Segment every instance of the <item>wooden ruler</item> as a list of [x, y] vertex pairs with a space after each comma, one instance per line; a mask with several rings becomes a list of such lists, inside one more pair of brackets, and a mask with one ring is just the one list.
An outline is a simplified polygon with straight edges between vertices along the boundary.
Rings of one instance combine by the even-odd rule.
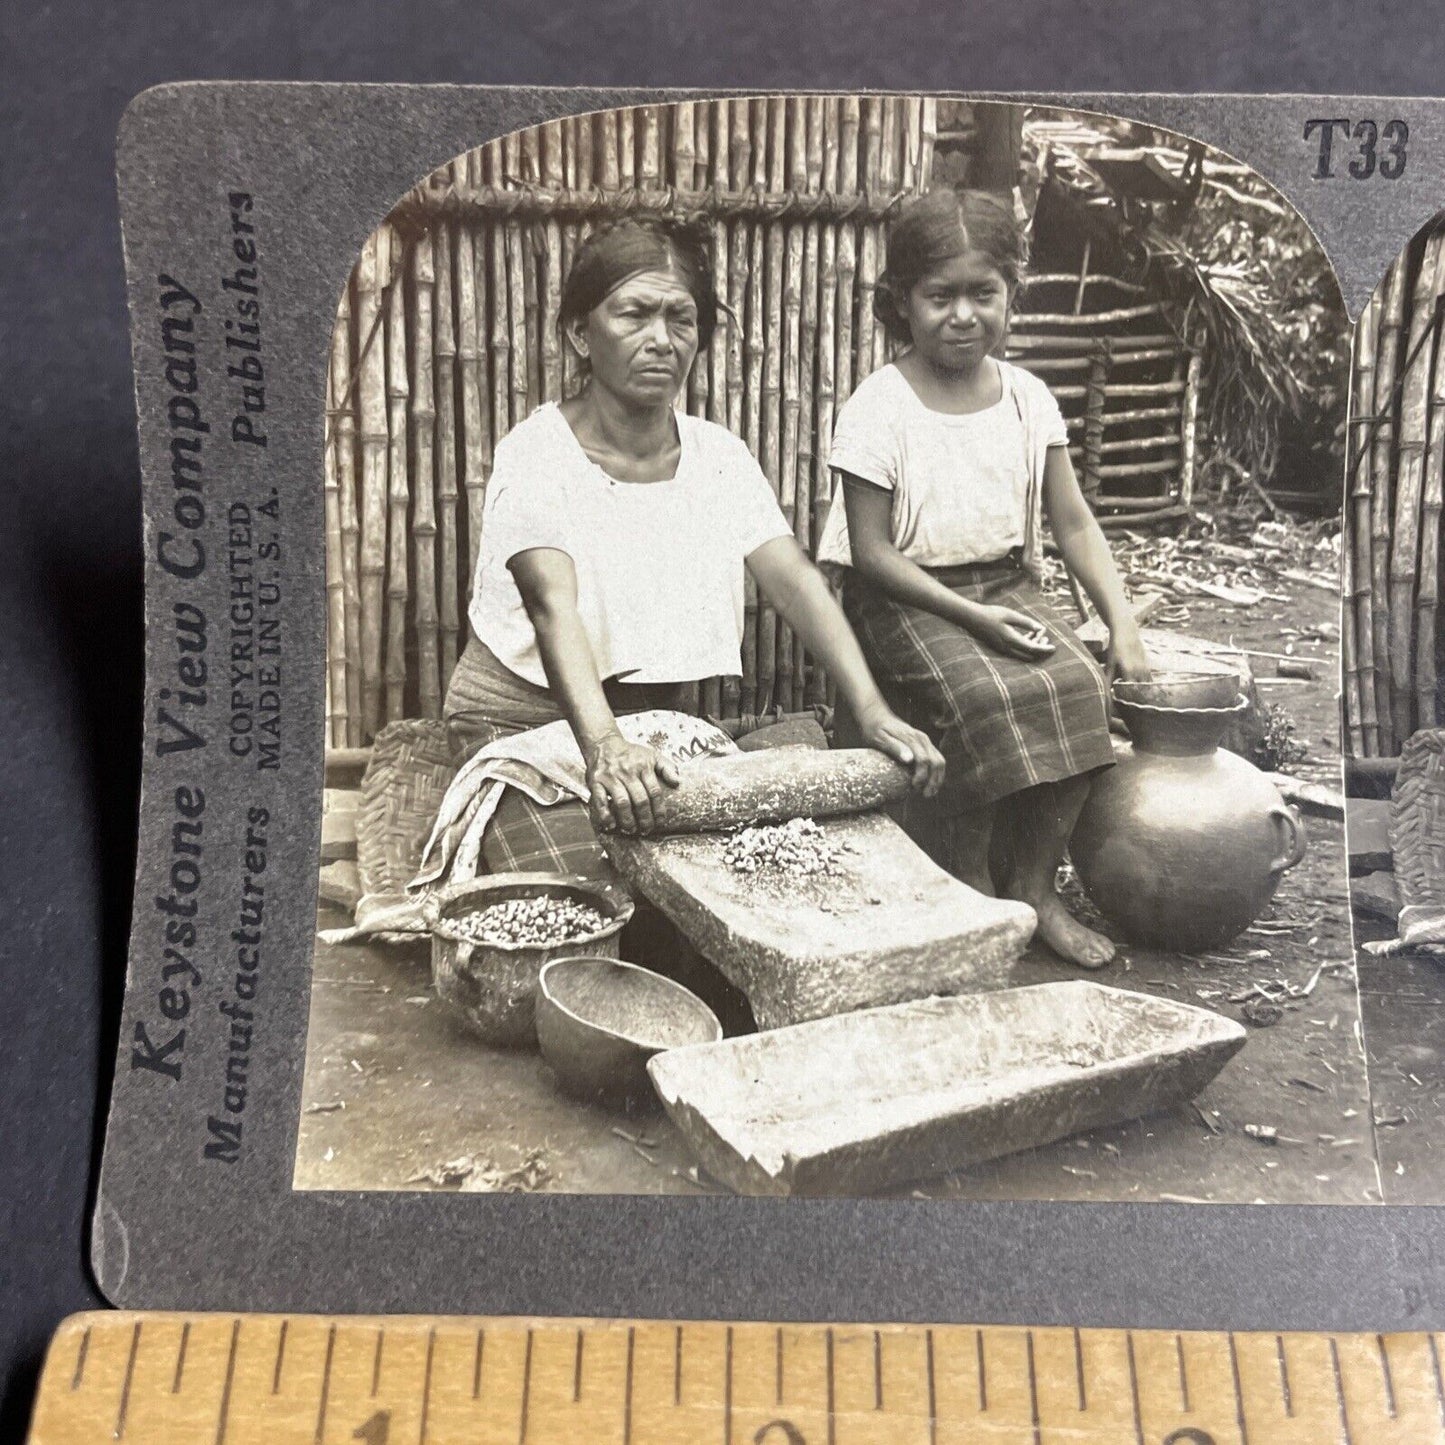
[[553, 1445], [1124, 1445], [1445, 1445], [1444, 1338], [1430, 1335], [1184, 1333], [1056, 1328], [794, 1325], [454, 1318], [143, 1314], [116, 1312], [76, 1316], [61, 1327], [48, 1354], [30, 1436], [31, 1445], [84, 1445], [121, 1441], [190, 1445]]

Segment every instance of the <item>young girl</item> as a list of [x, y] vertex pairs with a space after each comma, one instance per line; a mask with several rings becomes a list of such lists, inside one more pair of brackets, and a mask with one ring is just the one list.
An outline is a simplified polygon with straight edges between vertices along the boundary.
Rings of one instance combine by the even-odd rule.
[[[1071, 917], [1055, 888], [1056, 873], [1095, 771], [1112, 764], [1104, 675], [1039, 592], [1044, 518], [1067, 565], [1096, 605], [1110, 632], [1109, 676], [1148, 677], [1147, 659], [1110, 552], [1074, 477], [1063, 416], [1046, 386], [1029, 373], [998, 358], [1024, 257], [1024, 239], [1010, 209], [990, 195], [942, 190], [912, 202], [889, 228], [888, 266], [875, 293], [876, 316], [905, 350], [862, 383], [838, 414], [829, 463], [840, 477], [817, 559], [843, 571], [843, 606], [885, 695], [900, 714], [932, 736], [947, 761], [938, 803], [955, 874], [976, 888], [1027, 901], [1039, 914], [1038, 937], [1066, 960], [1093, 969], [1114, 956], [1111, 942]], [[991, 847], [1000, 872], [990, 873]]]

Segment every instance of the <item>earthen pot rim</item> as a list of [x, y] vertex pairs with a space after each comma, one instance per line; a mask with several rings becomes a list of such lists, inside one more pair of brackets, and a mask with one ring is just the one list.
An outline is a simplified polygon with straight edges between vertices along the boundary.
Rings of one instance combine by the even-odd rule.
[[521, 953], [558, 948], [582, 948], [602, 942], [619, 932], [629, 920], [621, 917], [613, 917], [605, 927], [593, 933], [581, 937], [565, 939], [553, 944], [501, 942], [489, 942], [471, 937], [447, 925], [455, 920], [443, 920], [432, 927], [431, 932], [453, 943], [471, 945], [502, 953], [516, 952]]
[[[580, 951], [614, 937], [630, 920], [636, 908], [631, 900], [606, 884], [577, 875], [520, 873], [485, 875], [448, 885], [432, 894], [423, 909], [430, 933], [456, 945], [468, 944], [505, 954], [564, 948]], [[484, 942], [465, 935], [455, 925], [461, 918], [483, 911], [499, 900], [486, 900], [486, 889], [476, 886], [494, 880], [499, 893], [504, 888], [522, 888], [537, 896], [583, 894], [590, 906], [609, 917], [605, 926], [592, 933], [553, 944]], [[478, 894], [475, 906], [451, 911], [465, 901], [469, 890]]]
[[1234, 704], [1224, 707], [1215, 708], [1199, 707], [1180, 707], [1139, 702], [1124, 698], [1115, 698], [1116, 702], [1121, 706], [1144, 713], [1185, 715], [1196, 717], [1214, 716], [1222, 719], [1234, 716], [1249, 706], [1248, 699], [1241, 693]]
[[1217, 749], [1230, 723], [1249, 708], [1249, 700], [1242, 693], [1232, 706], [1224, 708], [1192, 708], [1130, 702], [1116, 697], [1114, 705], [1129, 728], [1130, 740], [1136, 750], [1149, 754], [1182, 757], [1210, 755]]

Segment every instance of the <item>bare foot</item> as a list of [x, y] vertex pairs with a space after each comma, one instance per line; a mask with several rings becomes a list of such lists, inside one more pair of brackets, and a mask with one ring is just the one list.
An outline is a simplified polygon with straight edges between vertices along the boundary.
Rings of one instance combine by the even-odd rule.
[[1038, 916], [1036, 937], [1067, 962], [1092, 970], [1105, 968], [1115, 957], [1115, 947], [1111, 940], [1075, 919], [1057, 893], [1050, 890], [1042, 900], [1024, 899], [1033, 906]]

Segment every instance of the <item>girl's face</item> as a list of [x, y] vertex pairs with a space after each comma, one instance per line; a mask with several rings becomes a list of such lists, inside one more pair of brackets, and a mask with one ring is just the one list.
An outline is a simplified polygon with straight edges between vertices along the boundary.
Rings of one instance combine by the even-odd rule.
[[580, 322], [570, 327], [570, 338], [580, 355], [589, 361], [594, 383], [631, 405], [645, 407], [670, 404], [686, 379], [698, 348], [698, 314], [696, 302], [681, 278], [675, 272], [659, 270], [637, 274], [614, 289]]
[[941, 371], [955, 373], [970, 373], [999, 345], [1005, 333], [1012, 290], [993, 262], [981, 251], [969, 251], [942, 263], [922, 277], [905, 295], [903, 310], [912, 332], [913, 348], [929, 363]]

